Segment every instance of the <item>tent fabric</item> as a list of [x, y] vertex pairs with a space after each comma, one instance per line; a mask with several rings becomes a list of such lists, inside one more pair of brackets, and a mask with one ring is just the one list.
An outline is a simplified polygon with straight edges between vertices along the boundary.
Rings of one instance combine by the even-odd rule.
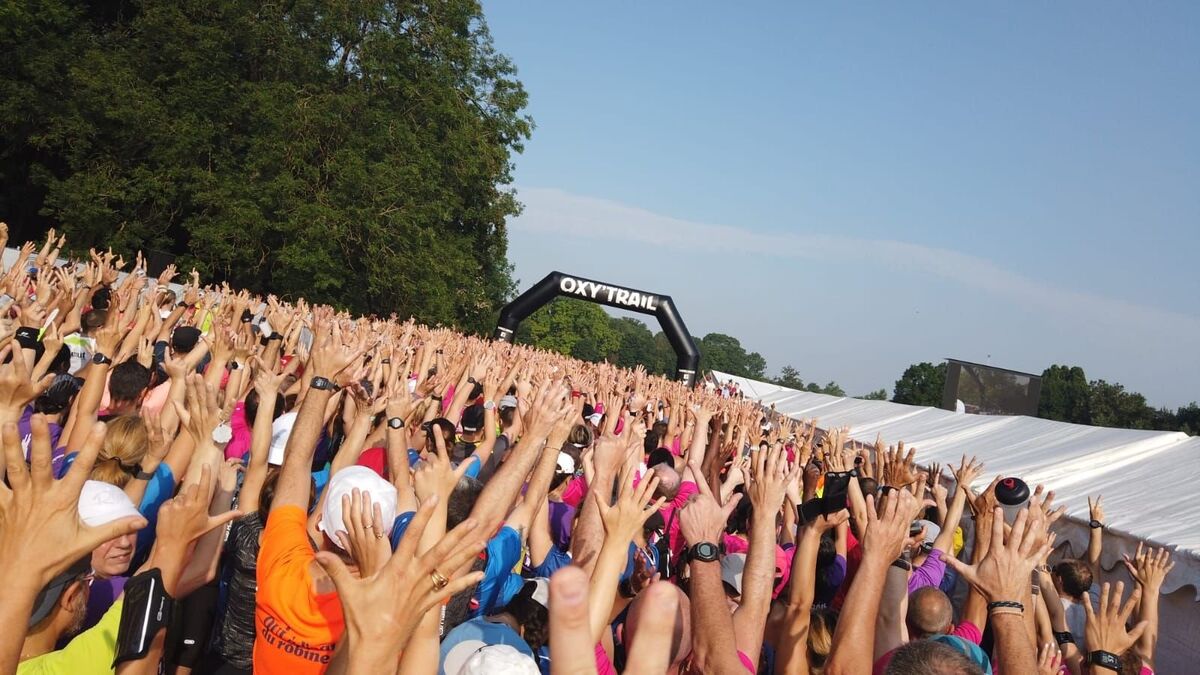
[[822, 429], [849, 426], [852, 440], [873, 445], [878, 434], [888, 445], [900, 441], [917, 449], [918, 463], [958, 463], [964, 453], [984, 460], [986, 473], [974, 487], [982, 490], [996, 474], [1019, 476], [1032, 485], [1042, 483], [1057, 493], [1055, 503], [1068, 505], [1067, 515], [1056, 524], [1056, 554], [1063, 557], [1083, 557], [1090, 535], [1087, 496], [1103, 495], [1106, 520], [1100, 582], [1131, 581], [1121, 562], [1123, 555], [1133, 555], [1139, 542], [1170, 549], [1175, 566], [1165, 581], [1160, 606], [1160, 634], [1156, 666], [1161, 673], [1191, 672], [1200, 658], [1200, 593], [1200, 501], [1195, 492], [1200, 479], [1200, 438], [1181, 433], [1103, 428], [1018, 416], [984, 416], [888, 402], [839, 397], [803, 391], [713, 371], [718, 383], [734, 382], [747, 397], [796, 420], [813, 420]]
[[1200, 587], [1200, 499], [1194, 498], [1200, 473], [1200, 439], [1181, 433], [1101, 428], [1019, 416], [983, 416], [888, 402], [838, 397], [796, 390], [713, 371], [719, 382], [734, 381], [746, 396], [793, 419], [815, 419], [821, 428], [849, 426], [852, 439], [871, 445], [879, 434], [889, 445], [899, 440], [917, 449], [920, 462], [957, 463], [964, 453], [984, 460], [989, 475], [980, 478], [976, 489], [984, 487], [997, 474], [1020, 476], [1032, 485], [1043, 483], [1057, 492], [1057, 503], [1068, 505], [1069, 522], [1059, 537], [1077, 553], [1087, 548], [1088, 495], [1103, 495], [1107, 524], [1103, 566], [1118, 565], [1122, 554], [1133, 552], [1139, 540], [1177, 550], [1176, 565], [1163, 589], [1170, 593], [1187, 584], [1195, 594]]

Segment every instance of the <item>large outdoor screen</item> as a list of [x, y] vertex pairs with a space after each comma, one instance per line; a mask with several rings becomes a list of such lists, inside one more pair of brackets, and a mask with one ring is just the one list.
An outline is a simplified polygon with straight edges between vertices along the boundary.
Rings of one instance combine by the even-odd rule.
[[980, 364], [948, 359], [942, 407], [948, 410], [958, 410], [974, 414], [999, 415], [1021, 415], [1036, 416], [1040, 396], [1041, 376]]

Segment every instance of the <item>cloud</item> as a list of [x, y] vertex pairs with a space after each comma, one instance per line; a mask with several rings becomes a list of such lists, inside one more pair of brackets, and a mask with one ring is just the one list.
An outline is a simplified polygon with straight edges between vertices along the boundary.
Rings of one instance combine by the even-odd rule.
[[608, 240], [621, 240], [683, 251], [704, 251], [730, 255], [760, 255], [817, 260], [846, 260], [929, 274], [1012, 301], [1023, 307], [1041, 308], [1059, 316], [1169, 332], [1181, 341], [1200, 339], [1200, 319], [1175, 312], [1043, 283], [1012, 271], [992, 261], [952, 250], [892, 240], [856, 238], [821, 234], [761, 233], [734, 226], [700, 223], [667, 216], [608, 200], [574, 194], [554, 188], [519, 188], [519, 199], [526, 205], [523, 214], [511, 223], [519, 231]]

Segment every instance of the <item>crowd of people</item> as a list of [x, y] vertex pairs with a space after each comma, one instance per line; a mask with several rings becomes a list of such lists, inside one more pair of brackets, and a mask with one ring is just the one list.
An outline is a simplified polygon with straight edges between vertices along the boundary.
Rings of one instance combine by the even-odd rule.
[[1167, 551], [1143, 549], [1126, 561], [1130, 583], [1097, 584], [1104, 515], [1099, 497], [1091, 506], [1093, 531], [1086, 559], [1061, 559], [1054, 552], [1055, 524], [1064, 511], [1040, 485], [1017, 509], [997, 501], [998, 485], [968, 453], [955, 468], [924, 465], [912, 447], [853, 444], [846, 431], [777, 416], [720, 382], [689, 389], [663, 378], [397, 320], [350, 316], [334, 309], [203, 284], [195, 272], [173, 291], [174, 268], [150, 278], [143, 262], [93, 250], [83, 263], [58, 260], [64, 241], [52, 232], [43, 245], [26, 243], [0, 282], [0, 440], [4, 453], [0, 506], [0, 566], [7, 574], [1, 608], [0, 671], [26, 673], [400, 673], [404, 675], [648, 673], [1005, 673], [1153, 673], [1161, 585], [1172, 564]]

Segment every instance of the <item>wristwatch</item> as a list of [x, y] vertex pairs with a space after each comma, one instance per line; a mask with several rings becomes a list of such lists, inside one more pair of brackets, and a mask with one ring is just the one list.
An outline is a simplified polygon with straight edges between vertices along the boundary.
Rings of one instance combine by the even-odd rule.
[[719, 549], [716, 544], [709, 542], [701, 542], [692, 546], [689, 552], [689, 556], [692, 561], [705, 562], [714, 562], [718, 560], [719, 554]]
[[392, 417], [387, 420], [387, 424], [390, 429], [401, 429], [405, 426], [404, 421], [401, 417]]
[[224, 422], [215, 427], [211, 433], [211, 438], [213, 442], [218, 444], [227, 443], [232, 440], [233, 434], [231, 425]]
[[1093, 529], [1100, 529], [1104, 527], [1104, 524], [1100, 521], [1092, 518], [1089, 522], [1089, 527]]
[[132, 477], [136, 480], [143, 480], [148, 481], [154, 478], [155, 474], [153, 471], [149, 472], [146, 471], [139, 465], [137, 472]]
[[489, 411], [495, 409], [496, 405], [494, 401], [489, 400], [484, 402], [483, 406], [484, 410]]
[[321, 376], [314, 376], [310, 383], [311, 387], [318, 390], [325, 391], [336, 392], [339, 388], [333, 381]]
[[1099, 650], [1089, 652], [1087, 661], [1090, 665], [1094, 665], [1109, 669], [1115, 672], [1121, 672], [1121, 660], [1117, 655], [1110, 652]]
[[92, 363], [98, 365], [112, 364], [112, 359], [104, 354], [98, 352], [93, 355], [92, 359]]

